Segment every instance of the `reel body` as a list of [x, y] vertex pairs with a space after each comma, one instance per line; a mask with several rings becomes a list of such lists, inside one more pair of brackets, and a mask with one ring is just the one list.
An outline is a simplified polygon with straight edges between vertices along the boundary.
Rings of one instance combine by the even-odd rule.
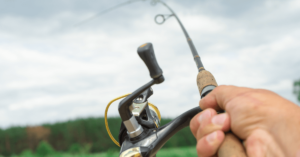
[[151, 43], [147, 43], [142, 45], [138, 49], [138, 53], [139, 55], [146, 65], [150, 73], [152, 80], [136, 90], [121, 101], [119, 105], [119, 112], [122, 122], [118, 138], [121, 147], [120, 152], [120, 157], [152, 157], [156, 156], [156, 154], [171, 137], [180, 130], [189, 125], [191, 119], [198, 113], [202, 111], [199, 107], [194, 108], [184, 113], [173, 120], [164, 126], [160, 126], [161, 115], [157, 107], [152, 104], [148, 102], [148, 98], [153, 94], [152, 85], [162, 83], [164, 80], [161, 69], [158, 64], [156, 60], [152, 44]]
[[[131, 114], [134, 115], [138, 123], [145, 129], [151, 129], [158, 128], [160, 124], [161, 118], [160, 112], [156, 106], [148, 102], [147, 100], [153, 93], [153, 92], [152, 88], [150, 88], [148, 89], [136, 98], [134, 100], [131, 106], [130, 107]], [[119, 140], [120, 145], [122, 145], [122, 144], [128, 135], [127, 130], [123, 122], [121, 125], [118, 138]]]

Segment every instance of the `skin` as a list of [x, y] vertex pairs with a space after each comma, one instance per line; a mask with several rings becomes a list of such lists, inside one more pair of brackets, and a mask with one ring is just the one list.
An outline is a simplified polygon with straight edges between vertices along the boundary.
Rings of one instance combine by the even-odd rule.
[[[190, 122], [190, 127], [191, 131], [197, 140], [197, 144], [196, 148], [199, 157], [206, 157], [217, 156], [216, 154], [225, 137], [225, 133], [230, 130], [238, 137], [244, 141], [243, 143], [248, 157], [280, 157], [285, 156], [296, 157], [300, 157], [300, 107], [293, 103], [281, 97], [275, 93], [267, 90], [230, 86], [219, 86], [199, 101], [200, 108], [204, 110], [204, 111], [196, 115]], [[219, 114], [215, 111], [220, 111], [225, 109], [226, 113]]]

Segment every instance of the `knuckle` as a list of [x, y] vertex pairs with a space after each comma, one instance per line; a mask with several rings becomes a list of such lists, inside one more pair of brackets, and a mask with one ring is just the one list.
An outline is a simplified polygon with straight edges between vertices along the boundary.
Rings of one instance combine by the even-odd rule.
[[218, 93], [218, 92], [223, 90], [231, 86], [232, 85], [220, 85], [218, 86], [213, 90]]
[[239, 88], [239, 87], [232, 85], [220, 85], [213, 90], [220, 90], [220, 91], [231, 88]]
[[216, 110], [215, 110], [211, 108], [206, 108], [208, 109], [204, 109], [210, 112], [211, 113], [211, 117], [217, 114]]
[[266, 136], [264, 132], [265, 131], [263, 131], [259, 129], [255, 129], [257, 130], [253, 130], [253, 131], [249, 137], [247, 138], [246, 143], [247, 146], [251, 146], [256, 144], [257, 143], [261, 143], [265, 141], [266, 140], [265, 137]]
[[220, 126], [218, 126], [211, 123], [204, 125], [199, 127], [197, 134], [197, 139], [199, 139], [215, 131], [219, 131], [223, 128]]
[[235, 110], [239, 110], [241, 111], [245, 110], [246, 111], [255, 109], [253, 110], [255, 110], [259, 108], [259, 107], [263, 105], [263, 103], [260, 99], [262, 91], [263, 92], [269, 92], [264, 90], [258, 89], [251, 89], [251, 90], [243, 92], [239, 94], [234, 98], [229, 101], [227, 107]]

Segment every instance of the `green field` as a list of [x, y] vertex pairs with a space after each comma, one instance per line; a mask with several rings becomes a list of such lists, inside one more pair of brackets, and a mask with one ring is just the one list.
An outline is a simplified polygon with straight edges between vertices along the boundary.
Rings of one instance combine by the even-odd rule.
[[[196, 157], [197, 155], [195, 148], [196, 147], [182, 147], [180, 148], [171, 148], [163, 149], [158, 152], [157, 157], [191, 157], [195, 156]], [[51, 155], [45, 156], [48, 157], [118, 157], [119, 155], [119, 153], [118, 152], [114, 152], [110, 151], [106, 153], [87, 154], [76, 154], [58, 153]], [[21, 155], [14, 155], [10, 157], [40, 157], [28, 152], [26, 154], [26, 152]]]

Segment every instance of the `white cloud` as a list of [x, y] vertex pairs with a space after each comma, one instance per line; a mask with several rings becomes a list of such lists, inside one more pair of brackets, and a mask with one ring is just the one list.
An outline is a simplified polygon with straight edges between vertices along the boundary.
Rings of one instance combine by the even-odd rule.
[[[28, 16], [0, 15], [0, 87], [0, 107], [0, 126], [5, 127], [18, 124], [35, 124], [65, 120], [76, 117], [103, 116], [106, 104], [113, 98], [133, 91], [150, 80], [147, 68], [137, 55], [136, 50], [139, 45], [149, 41], [153, 43], [157, 59], [164, 73], [166, 79], [164, 83], [154, 86], [154, 95], [150, 98], [151, 102], [158, 106], [163, 116], [174, 117], [186, 110], [196, 106], [200, 98], [196, 84], [197, 70], [188, 46], [180, 29], [174, 18], [170, 18], [165, 24], [159, 26], [154, 23], [153, 18], [157, 13], [165, 13], [166, 11], [163, 7], [159, 6], [152, 7], [144, 5], [134, 10], [134, 7], [141, 5], [137, 4], [125, 7], [110, 14], [92, 20], [83, 25], [76, 27], [71, 26], [96, 12], [88, 9], [84, 11], [66, 10], [50, 14], [44, 19]], [[298, 15], [296, 10], [287, 13], [286, 10], [291, 9], [291, 1], [285, 2], [281, 1], [271, 2], [266, 1], [266, 5], [250, 5], [246, 10], [239, 10], [234, 6], [230, 6], [217, 2], [200, 2], [191, 7], [189, 3], [182, 5], [176, 3], [184, 3], [171, 0], [171, 2], [193, 40], [206, 69], [214, 74], [219, 84], [230, 84], [255, 88], [265, 88], [276, 92], [292, 101], [297, 102], [292, 93], [292, 84], [293, 80], [300, 78], [299, 71], [300, 56], [299, 49], [300, 34], [295, 24], [298, 20], [283, 20], [287, 17], [292, 17]], [[110, 108], [109, 116], [118, 116], [117, 103]], [[219, 8], [215, 13], [210, 11]], [[233, 9], [236, 14], [231, 14]]]

